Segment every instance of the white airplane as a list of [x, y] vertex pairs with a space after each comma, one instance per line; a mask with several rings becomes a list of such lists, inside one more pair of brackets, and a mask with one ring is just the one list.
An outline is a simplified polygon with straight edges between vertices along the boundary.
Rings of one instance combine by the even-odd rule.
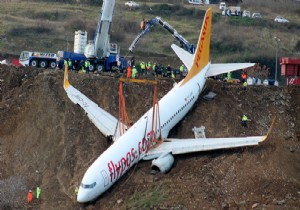
[[[152, 116], [153, 107], [147, 112], [133, 125], [122, 135], [118, 135], [114, 137], [115, 142], [95, 160], [85, 173], [79, 188], [77, 199], [78, 202], [82, 203], [94, 200], [108, 189], [138, 161], [154, 159], [151, 165], [163, 172], [167, 172], [171, 167], [174, 161], [173, 155], [194, 152], [238, 147], [256, 145], [265, 140], [267, 136], [240, 137], [234, 138], [179, 139], [167, 139], [169, 132], [188, 112], [197, 100], [205, 84], [207, 77], [245, 68], [253, 66], [255, 63], [219, 64], [211, 64], [209, 60], [210, 35], [211, 29], [212, 11], [210, 7], [206, 12], [195, 55], [189, 53], [175, 45], [171, 45], [173, 49], [179, 57], [190, 70], [187, 76], [173, 87], [159, 102], [160, 122], [159, 128], [155, 131], [152, 130]], [[84, 110], [89, 118], [106, 137], [114, 136], [118, 121], [119, 120], [98, 106], [70, 84], [68, 80], [68, 70], [66, 66], [64, 80], [64, 88], [69, 98], [76, 104], [80, 105]], [[157, 142], [151, 142], [150, 137], [153, 133], [157, 138], [162, 137], [162, 143], [152, 146]], [[153, 118], [158, 118], [155, 114]]]

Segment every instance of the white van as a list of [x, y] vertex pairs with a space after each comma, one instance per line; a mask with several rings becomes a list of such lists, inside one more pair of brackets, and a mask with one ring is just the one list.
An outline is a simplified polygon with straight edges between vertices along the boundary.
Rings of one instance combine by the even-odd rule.
[[250, 11], [246, 10], [244, 10], [242, 16], [243, 17], [251, 17]]
[[210, 4], [210, 1], [208, 0], [189, 0], [189, 4], [200, 5], [204, 4], [202, 3], [206, 4]]
[[219, 10], [220, 9], [221, 10], [225, 10], [226, 8], [226, 3], [224, 2], [220, 2]]

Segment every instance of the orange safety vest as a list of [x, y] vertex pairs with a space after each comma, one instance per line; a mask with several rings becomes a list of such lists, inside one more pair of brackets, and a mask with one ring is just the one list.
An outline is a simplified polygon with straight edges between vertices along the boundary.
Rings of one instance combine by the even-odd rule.
[[247, 78], [247, 74], [244, 73], [241, 75], [242, 79], [246, 79]]
[[127, 78], [130, 78], [132, 73], [132, 71], [131, 67], [128, 67], [127, 70]]
[[28, 192], [28, 197], [27, 195], [28, 203], [30, 203], [31, 202], [33, 198], [32, 193], [33, 192]]

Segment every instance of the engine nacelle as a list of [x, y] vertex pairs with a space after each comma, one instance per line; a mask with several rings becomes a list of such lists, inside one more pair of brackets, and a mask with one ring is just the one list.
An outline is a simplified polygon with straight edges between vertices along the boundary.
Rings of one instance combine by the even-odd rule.
[[173, 165], [174, 161], [174, 159], [173, 155], [169, 152], [168, 153], [164, 153], [157, 158], [152, 161], [152, 166], [151, 166], [153, 170], [158, 170], [162, 173], [165, 173], [169, 171]]

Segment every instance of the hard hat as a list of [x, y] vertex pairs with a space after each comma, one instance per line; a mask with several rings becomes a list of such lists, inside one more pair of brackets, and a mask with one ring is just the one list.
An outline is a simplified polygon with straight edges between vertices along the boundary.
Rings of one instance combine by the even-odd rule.
[[30, 189], [29, 192], [32, 192]]

